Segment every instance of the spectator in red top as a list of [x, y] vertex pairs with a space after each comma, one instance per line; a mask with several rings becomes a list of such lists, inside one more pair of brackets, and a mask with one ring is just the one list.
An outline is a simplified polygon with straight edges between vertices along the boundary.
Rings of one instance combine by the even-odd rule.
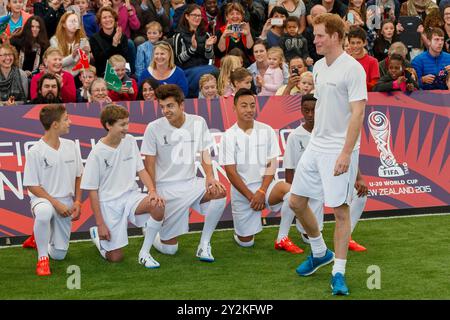
[[219, 13], [219, 9], [218, 5], [217, 0], [205, 0], [201, 8], [202, 19], [207, 27], [207, 32], [208, 32], [215, 35], [217, 31], [221, 30], [220, 29], [224, 24]]
[[121, 93], [111, 90], [108, 91], [108, 95], [112, 101], [132, 101], [136, 100], [138, 89], [137, 84], [135, 80], [127, 76], [125, 67], [126, 61], [124, 57], [120, 55], [114, 55], [109, 59], [109, 63], [111, 64], [120, 80], [122, 81]]
[[367, 44], [367, 35], [364, 29], [360, 27], [351, 27], [348, 36], [349, 42], [352, 55], [363, 67], [366, 73], [366, 82], [368, 91], [372, 91], [372, 89], [377, 83], [380, 77], [379, 72], [379, 67], [377, 59], [371, 56], [369, 56], [365, 48]]
[[61, 98], [64, 103], [76, 102], [76, 90], [74, 78], [70, 73], [62, 70], [62, 63], [63, 55], [59, 49], [53, 47], [49, 47], [45, 52], [43, 58], [45, 67], [44, 71], [37, 74], [32, 78], [31, 82], [30, 91], [30, 95], [31, 99], [35, 99], [38, 94], [38, 81], [45, 73], [49, 73], [54, 75], [58, 79], [61, 89]]

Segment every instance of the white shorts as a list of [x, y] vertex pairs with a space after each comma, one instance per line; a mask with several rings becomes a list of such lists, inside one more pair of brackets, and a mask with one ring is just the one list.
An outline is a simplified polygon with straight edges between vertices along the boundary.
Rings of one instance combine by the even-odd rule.
[[[231, 202], [233, 221], [235, 232], [238, 235], [242, 237], [251, 236], [257, 234], [262, 230], [261, 211], [256, 211], [251, 208], [248, 199], [240, 193], [237, 189], [232, 186], [231, 189]], [[283, 201], [270, 207], [268, 200], [274, 186], [281, 181], [273, 180], [268, 188], [265, 196], [266, 208], [270, 209], [271, 211], [276, 212], [280, 210], [283, 204]], [[260, 182], [247, 185], [247, 188], [254, 193], [262, 186]]]
[[334, 154], [317, 152], [307, 148], [300, 160], [297, 166], [291, 189], [291, 193], [301, 196], [316, 199], [324, 202], [326, 206], [333, 208], [339, 207], [344, 204], [350, 204], [352, 199], [354, 186], [356, 179], [358, 170], [359, 150], [352, 151], [350, 165], [347, 172], [338, 176], [334, 176], [334, 168], [339, 154]]
[[160, 236], [161, 240], [169, 240], [183, 234], [187, 233], [189, 230], [189, 209], [192, 208], [201, 214], [200, 202], [206, 192], [206, 182], [204, 178], [197, 177], [187, 180], [157, 184], [157, 193], [166, 201], [164, 218], [160, 232]]
[[135, 212], [139, 204], [148, 195], [143, 193], [138, 190], [127, 191], [123, 196], [110, 201], [100, 202], [101, 213], [105, 223], [110, 232], [110, 241], [104, 240], [100, 240], [100, 246], [108, 252], [114, 250], [124, 247], [128, 244], [128, 235], [127, 231], [128, 227], [128, 221], [139, 227], [143, 227], [145, 223], [149, 218], [146, 214], [136, 216]]
[[[60, 250], [67, 251], [69, 246], [72, 222], [72, 217], [63, 217], [58, 214], [56, 210], [47, 199], [41, 198], [36, 198], [30, 202], [31, 204], [31, 210], [34, 216], [35, 214], [35, 208], [41, 203], [45, 203], [49, 205], [53, 208], [53, 212], [50, 225], [51, 227], [51, 231], [50, 240], [49, 244], [54, 248]], [[69, 208], [73, 207], [73, 199], [70, 197], [63, 198], [55, 198]]]

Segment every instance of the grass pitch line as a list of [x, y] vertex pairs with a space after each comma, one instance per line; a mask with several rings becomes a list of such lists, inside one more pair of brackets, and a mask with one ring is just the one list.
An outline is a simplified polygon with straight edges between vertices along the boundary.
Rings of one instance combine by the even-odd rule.
[[[414, 215], [392, 216], [387, 217], [363, 218], [358, 221], [382, 220], [395, 219], [412, 218], [430, 216], [445, 216], [450, 215], [450, 212], [448, 213], [423, 214]], [[0, 250], [4, 249], [20, 247], [23, 245], [17, 245], [0, 246]], [[70, 243], [87, 242], [92, 240], [90, 239], [82, 239], [78, 240], [71, 240]], [[222, 229], [218, 229], [213, 232], [219, 232], [230, 231], [234, 230], [234, 228], [226, 228]], [[279, 225], [269, 225], [267, 226], [263, 226], [263, 228], [272, 228], [279, 227]], [[203, 232], [199, 230], [197, 231], [191, 231], [187, 234], [194, 234]], [[134, 236], [129, 236], [129, 238], [140, 238], [144, 235], [136, 235]], [[335, 223], [335, 221], [324, 221], [324, 224]], [[293, 226], [294, 224], [290, 225]]]

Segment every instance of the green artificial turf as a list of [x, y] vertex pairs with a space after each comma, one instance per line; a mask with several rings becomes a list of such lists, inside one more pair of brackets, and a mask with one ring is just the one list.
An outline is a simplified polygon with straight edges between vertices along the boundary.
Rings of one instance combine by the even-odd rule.
[[[152, 250], [153, 257], [161, 263], [161, 269], [146, 269], [137, 263], [137, 256], [143, 237], [132, 238], [129, 245], [125, 250], [125, 261], [114, 264], [103, 261], [91, 241], [71, 243], [67, 257], [64, 261], [51, 261], [52, 276], [39, 278], [35, 274], [36, 251], [14, 247], [0, 250], [0, 299], [232, 299], [428, 299], [450, 299], [450, 215], [430, 216], [360, 221], [353, 235], [354, 239], [368, 248], [366, 253], [349, 252], [346, 275], [351, 294], [347, 297], [333, 297], [329, 286], [331, 265], [325, 266], [310, 277], [299, 277], [295, 272], [296, 266], [305, 259], [310, 249], [299, 255], [274, 250], [273, 243], [279, 228], [268, 227], [258, 234], [253, 248], [240, 248], [233, 240], [231, 230], [214, 232], [212, 243], [213, 253], [216, 259], [214, 263], [199, 262], [195, 255], [200, 233], [183, 235], [179, 240], [179, 252], [174, 256], [165, 256]], [[81, 273], [81, 289], [69, 290], [66, 285], [69, 275], [66, 269], [72, 265], [80, 266]], [[381, 289], [368, 290], [367, 281], [372, 274], [366, 273], [370, 265], [379, 266], [381, 274]], [[327, 243], [330, 247], [334, 223], [326, 223], [323, 234]], [[293, 226], [290, 235], [295, 244], [300, 244], [299, 236]], [[302, 249], [307, 247], [301, 242]]]

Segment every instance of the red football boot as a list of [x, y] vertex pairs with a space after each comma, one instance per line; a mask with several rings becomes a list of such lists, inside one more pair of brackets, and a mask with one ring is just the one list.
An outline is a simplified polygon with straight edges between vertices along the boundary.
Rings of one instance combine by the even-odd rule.
[[366, 251], [367, 249], [363, 246], [359, 244], [355, 241], [352, 239], [350, 239], [348, 248], [349, 250], [359, 252]]
[[47, 276], [51, 275], [51, 273], [49, 265], [49, 258], [47, 257], [42, 257], [40, 258], [39, 259], [36, 268], [36, 274], [39, 276]]
[[34, 236], [34, 234], [33, 234], [25, 240], [22, 245], [24, 249], [25, 248], [37, 249], [35, 248], [37, 248]]
[[288, 237], [284, 237], [280, 242], [275, 241], [275, 249], [280, 250], [284, 250], [294, 254], [300, 254], [304, 252], [301, 248], [295, 245]]

